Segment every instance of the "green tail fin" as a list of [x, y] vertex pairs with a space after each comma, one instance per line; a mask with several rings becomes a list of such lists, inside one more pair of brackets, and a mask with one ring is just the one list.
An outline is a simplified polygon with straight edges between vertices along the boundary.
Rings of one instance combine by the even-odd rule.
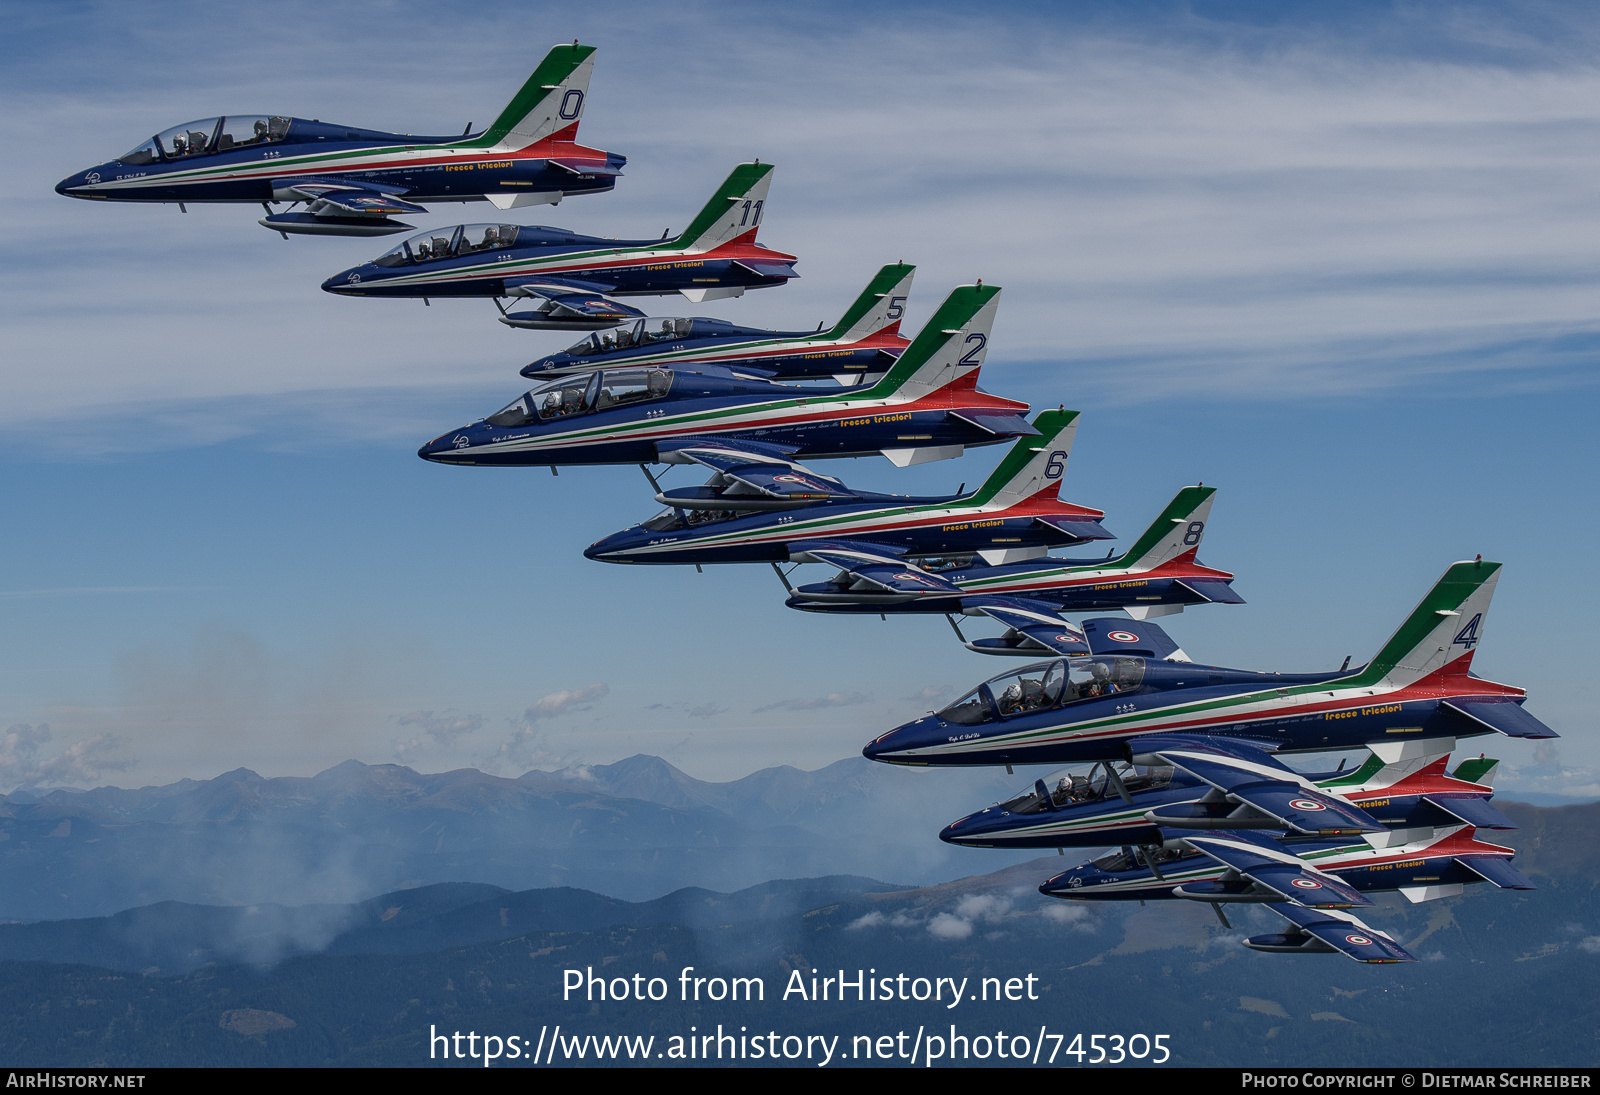
[[596, 47], [574, 44], [555, 46], [545, 57], [515, 96], [485, 132], [460, 147], [521, 149], [580, 121]]
[[1058, 484], [1065, 471], [1080, 415], [1076, 410], [1053, 409], [1040, 412], [1031, 423], [1039, 432], [1039, 436], [1018, 438], [994, 471], [972, 496], [973, 503], [986, 504], [992, 501], [1014, 502], [1029, 497], [1053, 483]]
[[1478, 560], [1452, 564], [1353, 683], [1372, 684], [1387, 679], [1393, 684], [1404, 684], [1441, 669], [1474, 649], [1482, 634], [1483, 623], [1502, 564]]
[[861, 338], [900, 322], [915, 267], [904, 263], [883, 266], [838, 322], [823, 336], [832, 339]]
[[1216, 489], [1199, 486], [1182, 488], [1152, 524], [1125, 554], [1105, 565], [1105, 569], [1145, 570], [1151, 569], [1199, 547]]
[[660, 249], [705, 251], [710, 250], [758, 227], [761, 221], [773, 169], [773, 164], [743, 163], [735, 168], [685, 230]]
[[997, 286], [972, 285], [958, 287], [951, 292], [892, 367], [874, 386], [858, 394], [863, 398], [884, 398], [906, 390], [912, 394], [922, 394], [923, 389], [930, 391], [948, 382], [944, 375], [957, 376], [964, 360], [976, 354], [980, 364], [993, 318], [995, 301], [1001, 290]]

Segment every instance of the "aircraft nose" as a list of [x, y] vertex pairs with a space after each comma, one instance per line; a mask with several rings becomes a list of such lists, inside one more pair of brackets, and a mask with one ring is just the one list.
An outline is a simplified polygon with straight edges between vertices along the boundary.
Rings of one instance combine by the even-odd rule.
[[[889, 763], [912, 763], [901, 755], [907, 750], [931, 743], [938, 736], [922, 725], [931, 720], [925, 719], [896, 728], [882, 735], [864, 747], [862, 753], [867, 759]], [[919, 760], [914, 763], [925, 763]]]
[[444, 455], [458, 451], [458, 447], [455, 442], [456, 437], [461, 431], [451, 431], [422, 446], [417, 453], [420, 458], [441, 463]]
[[1084, 868], [1076, 868], [1051, 878], [1040, 884], [1038, 888], [1039, 892], [1044, 895], [1057, 897], [1072, 894], [1083, 884]]

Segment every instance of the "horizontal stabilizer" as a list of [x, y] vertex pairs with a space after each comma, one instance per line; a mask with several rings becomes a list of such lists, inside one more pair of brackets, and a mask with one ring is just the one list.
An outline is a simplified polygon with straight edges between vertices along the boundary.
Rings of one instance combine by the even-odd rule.
[[799, 277], [791, 263], [785, 263], [763, 262], [751, 260], [738, 260], [733, 264], [743, 268], [760, 277], [773, 278], [793, 279]]
[[1468, 736], [1493, 731], [1509, 736], [1531, 739], [1557, 738], [1559, 735], [1523, 709], [1519, 703], [1510, 699], [1470, 699], [1458, 698], [1446, 701], [1442, 706], [1467, 727], [1454, 731], [1459, 736]]
[[1178, 584], [1182, 585], [1212, 603], [1245, 604], [1245, 600], [1233, 590], [1228, 580], [1216, 578], [1185, 577], [1177, 580]]
[[620, 167], [610, 165], [607, 161], [592, 159], [558, 159], [553, 158], [545, 160], [549, 165], [568, 172], [577, 178], [612, 177], [621, 176], [623, 173]]
[[1537, 888], [1528, 878], [1510, 864], [1506, 857], [1476, 855], [1455, 858], [1457, 862], [1498, 887], [1519, 890], [1532, 890]]
[[1116, 539], [1115, 535], [1106, 530], [1099, 521], [1085, 517], [1061, 516], [1039, 516], [1034, 518], [1035, 522], [1058, 530], [1080, 541], [1107, 540]]
[[1476, 828], [1499, 829], [1515, 829], [1519, 827], [1491, 804], [1483, 796], [1434, 794], [1423, 796], [1424, 800]]
[[1123, 654], [1156, 659], [1190, 661], [1174, 641], [1157, 625], [1146, 622], [1130, 624], [1127, 620], [1118, 618], [1096, 618], [1083, 621], [1082, 629], [1093, 654]]
[[[1410, 962], [1418, 960], [1386, 934], [1371, 928], [1353, 915], [1334, 911], [1305, 909], [1289, 904], [1268, 906], [1296, 926], [1296, 930], [1282, 935], [1254, 937], [1246, 941], [1246, 945], [1258, 950], [1273, 951], [1319, 950], [1327, 948], [1364, 963]], [[1306, 946], [1313, 940], [1322, 946]]]
[[997, 436], [1009, 437], [1026, 436], [1039, 436], [1039, 431], [1020, 415], [999, 413], [995, 414], [987, 414], [970, 411], [950, 412], [949, 416], [966, 422]]

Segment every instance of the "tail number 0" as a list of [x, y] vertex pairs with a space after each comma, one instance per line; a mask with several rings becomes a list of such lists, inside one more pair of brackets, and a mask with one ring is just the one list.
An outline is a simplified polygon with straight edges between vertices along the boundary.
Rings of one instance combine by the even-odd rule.
[[584, 99], [584, 92], [580, 89], [574, 88], [567, 90], [561, 101], [558, 113], [560, 118], [564, 120], [570, 120], [575, 119], [580, 115]]
[[886, 313], [888, 319], [893, 320], [898, 320], [902, 318], [904, 309], [904, 304], [907, 298], [904, 296], [894, 296], [890, 298], [888, 309]]
[[1066, 461], [1068, 456], [1066, 451], [1051, 451], [1044, 473], [1045, 477], [1052, 480], [1060, 478], [1064, 471]]
[[1204, 528], [1204, 522], [1198, 521], [1191, 521], [1186, 528], [1182, 541], [1185, 546], [1194, 546], [1200, 543]]

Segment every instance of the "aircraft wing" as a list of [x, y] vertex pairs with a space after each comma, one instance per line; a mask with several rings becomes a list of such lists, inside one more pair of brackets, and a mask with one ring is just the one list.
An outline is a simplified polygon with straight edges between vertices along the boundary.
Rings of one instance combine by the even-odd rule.
[[1315, 868], [1269, 837], [1249, 830], [1222, 834], [1184, 836], [1185, 843], [1288, 901], [1312, 908], [1370, 906], [1373, 902], [1339, 878]]
[[977, 640], [968, 646], [983, 653], [1080, 655], [1090, 653], [1090, 648], [1082, 631], [1059, 616], [1053, 606], [1045, 602], [1020, 597], [970, 596], [962, 600], [963, 613], [988, 615], [1011, 629], [999, 640]]
[[1275, 951], [1334, 950], [1360, 962], [1375, 964], [1416, 961], [1417, 959], [1385, 933], [1372, 928], [1351, 913], [1328, 909], [1309, 909], [1286, 903], [1267, 906], [1274, 912], [1288, 920], [1295, 926], [1291, 933], [1253, 937], [1246, 942], [1254, 949]]
[[513, 313], [503, 318], [512, 326], [538, 321], [614, 320], [618, 322], [645, 316], [644, 312], [608, 298], [604, 295], [615, 287], [607, 284], [576, 279], [512, 277], [504, 281], [506, 295], [539, 298], [543, 303], [530, 313]]
[[345, 216], [360, 215], [381, 216], [427, 212], [426, 208], [400, 199], [395, 195], [399, 188], [376, 184], [310, 178], [302, 180], [292, 180], [278, 184], [296, 197], [308, 203], [308, 211], [317, 216]]
[[789, 546], [791, 559], [797, 562], [820, 562], [838, 567], [853, 580], [850, 589], [863, 592], [876, 591], [905, 594], [907, 599], [919, 595], [942, 594], [961, 594], [959, 587], [906, 561], [895, 551], [878, 545], [848, 541], [811, 540], [795, 542]]
[[827, 563], [848, 571], [862, 565], [876, 565], [899, 566], [908, 565], [900, 554], [893, 549], [874, 544], [842, 540], [810, 540], [791, 545], [791, 557], [798, 562], [818, 562]]
[[1153, 754], [1209, 784], [1231, 797], [1280, 822], [1286, 829], [1313, 835], [1338, 835], [1385, 831], [1385, 826], [1359, 807], [1326, 793], [1258, 747], [1243, 741], [1194, 735], [1172, 734], [1136, 738], [1133, 744], [1135, 754]]
[[684, 461], [699, 463], [759, 494], [780, 499], [812, 500], [853, 498], [857, 495], [835, 478], [822, 475], [790, 459], [780, 447], [747, 442], [665, 442], [658, 445], [658, 455], [670, 450]]
[[1083, 631], [1092, 653], [1098, 655], [1124, 654], [1164, 660], [1186, 662], [1192, 661], [1160, 627], [1148, 621], [1131, 622], [1123, 618], [1096, 618], [1083, 621]]

